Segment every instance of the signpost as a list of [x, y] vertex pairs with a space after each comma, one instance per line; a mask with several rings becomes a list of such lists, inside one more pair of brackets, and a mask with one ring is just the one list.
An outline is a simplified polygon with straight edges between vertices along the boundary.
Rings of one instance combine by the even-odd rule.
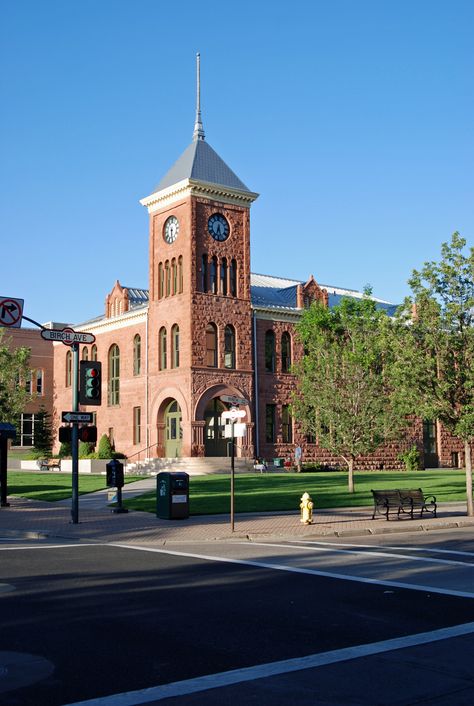
[[[77, 524], [79, 520], [78, 457], [79, 423], [90, 423], [93, 419], [92, 413], [79, 413], [79, 345], [94, 343], [96, 339], [94, 334], [86, 332], [78, 332], [69, 327], [60, 330], [54, 329], [46, 329], [39, 323], [23, 314], [24, 299], [0, 296], [0, 326], [21, 328], [22, 317], [41, 329], [40, 335], [43, 339], [55, 342], [61, 342], [65, 345], [71, 346], [72, 354], [72, 411], [62, 413], [62, 421], [72, 423], [71, 432], [72, 474], [72, 505], [71, 509], [72, 523]], [[94, 401], [87, 400], [87, 404], [101, 405], [100, 393], [94, 396]], [[2, 482], [0, 479], [1, 491], [6, 493], [6, 477]], [[89, 427], [90, 431], [84, 435], [93, 438], [95, 427]], [[99, 362], [94, 362], [93, 365], [100, 366]], [[63, 436], [69, 436], [64, 430]], [[100, 369], [98, 374], [100, 384]]]
[[227, 395], [223, 395], [219, 398], [224, 402], [225, 402], [234, 406], [247, 406], [249, 405], [249, 401], [244, 398], [240, 398], [236, 396]]
[[[234, 532], [234, 496], [235, 466], [234, 462], [235, 454], [235, 439], [234, 426], [237, 419], [240, 419], [246, 416], [245, 410], [240, 410], [235, 407], [233, 407], [229, 410], [222, 412], [221, 417], [223, 419], [229, 419], [231, 422], [231, 504], [230, 510], [231, 520], [231, 531]], [[223, 395], [221, 399], [227, 402], [230, 396], [226, 399]], [[242, 400], [242, 403], [248, 404], [246, 400]], [[232, 397], [232, 400], [237, 399], [241, 399]]]

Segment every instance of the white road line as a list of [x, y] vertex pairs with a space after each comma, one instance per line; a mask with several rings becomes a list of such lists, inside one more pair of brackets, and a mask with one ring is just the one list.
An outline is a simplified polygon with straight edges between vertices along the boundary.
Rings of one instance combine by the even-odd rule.
[[[414, 562], [421, 562], [433, 564], [452, 565], [468, 567], [474, 568], [474, 563], [452, 560], [437, 559], [435, 558], [414, 556], [377, 551], [370, 551], [372, 552], [332, 548], [330, 544], [322, 546], [315, 546], [311, 543], [307, 544], [311, 544], [310, 551], [349, 555], [355, 555], [367, 557], [379, 557], [388, 558], [407, 559]], [[294, 544], [292, 541], [285, 544], [258, 542], [252, 542], [252, 545], [259, 546], [265, 546], [279, 548], [286, 548], [298, 549], [308, 551], [308, 546], [305, 544]], [[242, 543], [241, 544], [248, 546], [248, 543]]]
[[115, 543], [108, 545], [139, 551], [144, 551], [204, 560], [281, 571], [350, 581], [374, 585], [392, 587], [466, 598], [474, 598], [474, 593], [442, 588], [439, 587], [386, 580], [382, 580], [345, 574], [298, 567], [253, 560], [236, 559], [169, 550]]
[[108, 545], [104, 543], [75, 543], [73, 544], [62, 544], [48, 545], [24, 546], [0, 547], [0, 552], [7, 551], [42, 550], [51, 549], [74, 548], [106, 546]]
[[[421, 552], [443, 554], [462, 556], [470, 557], [474, 558], [474, 552], [469, 552], [457, 550], [441, 549], [428, 546], [424, 547], [402, 546], [396, 546], [384, 545], [384, 548], [390, 550], [397, 550], [415, 552]], [[291, 541], [300, 542], [306, 544], [326, 546], [334, 546], [360, 548], [377, 548], [378, 545], [370, 544], [341, 543], [339, 542], [319, 542], [308, 540], [293, 540]]]
[[289, 659], [205, 676], [157, 686], [140, 690], [72, 703], [64, 706], [134, 706], [218, 688], [223, 688], [245, 682], [277, 676], [303, 670], [317, 668], [332, 664], [380, 654], [396, 650], [409, 648], [438, 641], [474, 634], [474, 622], [464, 624], [423, 633], [391, 639], [374, 643], [345, 648], [299, 658]]

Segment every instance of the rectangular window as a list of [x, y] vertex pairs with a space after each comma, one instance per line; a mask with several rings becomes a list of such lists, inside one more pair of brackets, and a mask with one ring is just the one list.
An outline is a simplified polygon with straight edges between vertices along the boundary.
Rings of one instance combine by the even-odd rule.
[[22, 413], [18, 419], [17, 426], [17, 434], [16, 439], [12, 442], [12, 446], [23, 447], [32, 447], [34, 444], [34, 432], [35, 418], [34, 414]]
[[282, 439], [284, 443], [292, 443], [292, 417], [291, 419], [290, 409], [288, 405], [283, 405], [282, 410]]
[[266, 404], [266, 442], [271, 443], [275, 443], [275, 414], [276, 406], [273, 404]]
[[36, 392], [39, 396], [43, 394], [43, 370], [37, 370], [36, 373]]
[[32, 392], [32, 371], [30, 371], [27, 373], [27, 377], [25, 383], [26, 392], [29, 394], [33, 393]]
[[141, 443], [141, 407], [133, 407], [133, 442], [135, 445]]

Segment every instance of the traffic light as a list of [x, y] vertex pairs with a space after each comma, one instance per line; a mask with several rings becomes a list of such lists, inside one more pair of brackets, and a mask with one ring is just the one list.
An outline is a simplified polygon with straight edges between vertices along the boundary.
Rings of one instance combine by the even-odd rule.
[[97, 426], [83, 426], [78, 429], [78, 440], [84, 442], [94, 444], [97, 442]]
[[81, 405], [101, 405], [101, 388], [102, 384], [101, 373], [101, 363], [96, 361], [80, 361], [80, 382], [79, 401]]
[[59, 442], [62, 443], [71, 443], [71, 436], [72, 428], [68, 426], [62, 426], [58, 428], [59, 436]]

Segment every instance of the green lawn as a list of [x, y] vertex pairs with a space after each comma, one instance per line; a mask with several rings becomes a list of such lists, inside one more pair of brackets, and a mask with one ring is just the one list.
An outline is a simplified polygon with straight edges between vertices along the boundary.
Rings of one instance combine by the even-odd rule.
[[[8, 495], [13, 495], [31, 499], [52, 502], [70, 498], [72, 494], [71, 474], [48, 472], [41, 473], [18, 471], [8, 471], [7, 478]], [[106, 476], [99, 474], [79, 474], [79, 494], [85, 494], [106, 488]], [[143, 476], [126, 476], [125, 482], [129, 483], [143, 478]]]
[[[465, 501], [465, 475], [463, 471], [445, 470], [432, 470], [413, 472], [355, 472], [355, 494], [347, 493], [347, 474], [339, 472], [263, 474], [235, 475], [235, 512], [256, 512], [290, 510], [298, 510], [301, 496], [305, 491], [309, 492], [315, 504], [315, 509], [372, 505], [371, 489], [410, 488], [422, 488], [425, 494], [434, 494], [438, 501]], [[221, 475], [190, 476], [190, 511], [192, 515], [229, 513], [230, 477]], [[152, 492], [129, 500], [124, 503], [128, 508], [152, 512], [156, 512], [156, 493]]]

